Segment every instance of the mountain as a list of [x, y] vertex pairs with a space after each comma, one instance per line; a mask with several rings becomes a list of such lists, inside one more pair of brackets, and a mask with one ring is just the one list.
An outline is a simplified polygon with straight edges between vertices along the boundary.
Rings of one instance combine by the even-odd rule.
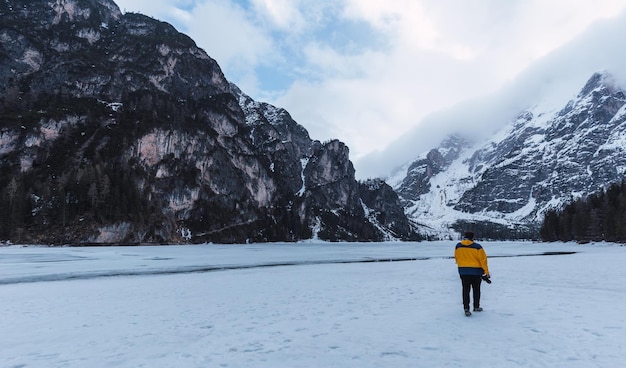
[[626, 171], [626, 95], [607, 71], [593, 74], [575, 98], [559, 108], [539, 105], [522, 112], [512, 121], [488, 140], [471, 144], [469, 139], [456, 136], [450, 137], [435, 148], [405, 166], [389, 182], [398, 193], [409, 216], [420, 225], [420, 232], [443, 238], [453, 236], [467, 226], [479, 228], [484, 237], [535, 237], [545, 211], [561, 207], [573, 199], [588, 195], [624, 178]]
[[42, 1], [12, 0], [0, 2], [0, 201], [4, 210], [0, 215], [0, 238], [16, 242], [89, 244], [199, 242], [294, 241], [313, 238], [329, 240], [365, 241], [416, 238], [396, 197], [390, 204], [372, 200], [370, 208], [363, 199], [391, 191], [390, 186], [363, 186], [356, 182], [348, 148], [338, 139], [323, 143], [315, 140], [285, 110], [253, 100], [225, 78], [218, 64], [189, 38], [168, 24], [136, 13], [123, 14], [112, 0], [52, 0]]

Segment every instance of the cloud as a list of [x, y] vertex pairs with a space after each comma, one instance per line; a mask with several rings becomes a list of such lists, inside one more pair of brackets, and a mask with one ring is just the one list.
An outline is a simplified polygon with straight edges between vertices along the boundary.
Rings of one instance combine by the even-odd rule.
[[[446, 123], [435, 112], [446, 110], [467, 100], [469, 106], [480, 97], [492, 94], [515, 80], [528, 66], [559, 46], [584, 32], [596, 20], [612, 16], [626, 5], [625, 1], [580, 1], [574, 6], [570, 1], [465, 1], [447, 0], [435, 2], [416, 1], [366, 2], [352, 0], [347, 2], [342, 15], [348, 19], [365, 21], [386, 40], [380, 47], [367, 48], [351, 53], [319, 47], [308, 55], [305, 65], [321, 67], [328, 77], [313, 81], [298, 80], [287, 91], [272, 102], [285, 108], [318, 139], [339, 138], [348, 144], [357, 169], [366, 175], [370, 152], [388, 150], [393, 151], [396, 141], [413, 133], [425, 139], [413, 139], [409, 145], [414, 149], [428, 150], [433, 138], [441, 137], [440, 129], [431, 129], [424, 120], [428, 117], [440, 128]], [[469, 126], [486, 120], [458, 117], [454, 119]], [[504, 112], [524, 104], [510, 97]], [[488, 119], [495, 124], [501, 124], [497, 119]], [[382, 167], [389, 167], [389, 162], [381, 162]]]
[[576, 39], [553, 51], [531, 65], [493, 93], [461, 102], [451, 108], [430, 114], [384, 149], [368, 154], [355, 163], [358, 177], [389, 176], [392, 170], [404, 164], [438, 145], [441, 140], [451, 133], [460, 133], [478, 140], [486, 138], [509, 122], [525, 109], [538, 105], [548, 108], [563, 108], [567, 102], [575, 97], [594, 72], [606, 71], [612, 74], [619, 85], [626, 90], [626, 50], [620, 46], [626, 33], [626, 11], [618, 17], [596, 23]]
[[282, 55], [272, 52], [276, 49], [275, 40], [272, 34], [272, 28], [266, 26], [250, 3], [227, 0], [117, 0], [118, 4], [123, 11], [136, 11], [163, 20], [170, 22], [176, 26], [178, 30], [187, 34], [217, 62], [230, 80], [237, 82], [244, 91], [251, 94], [258, 94], [260, 80], [256, 72], [259, 66], [275, 63], [280, 59]]
[[[528, 88], [519, 87], [517, 96], [497, 96], [511, 107], [523, 105], [525, 94], [533, 95], [533, 88], [548, 90], [557, 78], [569, 78], [574, 83], [589, 76], [581, 76], [601, 62], [597, 57], [570, 55], [571, 60], [559, 60], [566, 65], [551, 67], [558, 62], [541, 62], [544, 66], [531, 67], [544, 72], [524, 72], [532, 64], [543, 58], [550, 58], [551, 52], [584, 33], [594, 22], [615, 16], [626, 8], [626, 0], [508, 0], [392, 0], [386, 1], [332, 0], [119, 0], [120, 8], [144, 13], [173, 23], [182, 31], [187, 33], [219, 63], [228, 79], [236, 83], [250, 96], [287, 109], [296, 121], [303, 125], [314, 139], [325, 140], [337, 137], [350, 147], [358, 175], [375, 172], [372, 156], [382, 157], [379, 167], [389, 167], [393, 161], [386, 162], [387, 153], [398, 149], [398, 140], [412, 138], [406, 143], [409, 147], [393, 157], [428, 149], [444, 132], [450, 109], [466, 101], [465, 106], [473, 106], [479, 99], [526, 83]], [[469, 119], [460, 114], [453, 119], [469, 126], [487, 121], [478, 117]], [[602, 41], [594, 47], [589, 40], [584, 43], [590, 52], [603, 54]], [[501, 120], [493, 119], [494, 126], [501, 124]]]
[[275, 45], [269, 32], [251, 19], [248, 10], [231, 1], [221, 0], [219, 1], [209, 1], [196, 3], [192, 11], [193, 17], [185, 23], [189, 33], [200, 46], [212, 57], [216, 59], [226, 74], [237, 75], [241, 78], [250, 78], [250, 74], [254, 73], [254, 66], [268, 62], [272, 59], [271, 52]]
[[132, 12], [141, 13], [159, 19], [164, 19], [170, 21], [176, 18], [181, 9], [184, 9], [190, 6], [194, 2], [191, 0], [114, 0], [122, 12]]
[[284, 30], [297, 32], [304, 27], [305, 21], [300, 9], [300, 2], [292, 0], [250, 0], [254, 8], [257, 13], [263, 15], [266, 21], [268, 21], [273, 28]]

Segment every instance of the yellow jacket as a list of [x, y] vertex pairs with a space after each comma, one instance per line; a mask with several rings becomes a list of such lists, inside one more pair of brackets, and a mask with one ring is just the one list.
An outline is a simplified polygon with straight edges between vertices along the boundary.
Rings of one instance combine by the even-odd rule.
[[464, 275], [478, 275], [489, 274], [487, 259], [487, 256], [482, 246], [468, 239], [464, 239], [456, 245], [455, 252], [455, 260], [458, 266], [459, 274]]

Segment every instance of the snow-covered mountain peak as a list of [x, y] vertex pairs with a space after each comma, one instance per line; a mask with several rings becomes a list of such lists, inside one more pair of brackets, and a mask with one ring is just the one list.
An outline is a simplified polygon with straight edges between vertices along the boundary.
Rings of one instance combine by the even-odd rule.
[[517, 117], [486, 141], [472, 145], [462, 140], [448, 140], [406, 166], [404, 178], [393, 183], [403, 201], [408, 214], [430, 234], [441, 237], [448, 237], [451, 228], [461, 231], [458, 227], [467, 222], [487, 222], [505, 225], [514, 234], [522, 227], [525, 233], [540, 222], [545, 211], [550, 208], [559, 207], [568, 200], [591, 193], [623, 177], [626, 166], [626, 97], [609, 73], [600, 72], [593, 75], [574, 99], [561, 108], [540, 104], [520, 113]]
[[593, 74], [592, 76], [581, 90], [577, 97], [582, 98], [589, 95], [598, 90], [607, 89], [613, 92], [618, 89], [616, 82], [614, 78], [611, 74], [606, 71], [600, 71]]

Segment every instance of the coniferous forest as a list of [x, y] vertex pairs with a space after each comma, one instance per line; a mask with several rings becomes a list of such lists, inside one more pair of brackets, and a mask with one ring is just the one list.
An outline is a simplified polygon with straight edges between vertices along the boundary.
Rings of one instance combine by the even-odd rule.
[[621, 183], [615, 183], [609, 186], [606, 190], [602, 190], [585, 198], [581, 198], [571, 202], [560, 210], [550, 210], [545, 213], [540, 235], [544, 241], [576, 241], [580, 242], [597, 241], [622, 242], [626, 241], [626, 180], [622, 180]]

